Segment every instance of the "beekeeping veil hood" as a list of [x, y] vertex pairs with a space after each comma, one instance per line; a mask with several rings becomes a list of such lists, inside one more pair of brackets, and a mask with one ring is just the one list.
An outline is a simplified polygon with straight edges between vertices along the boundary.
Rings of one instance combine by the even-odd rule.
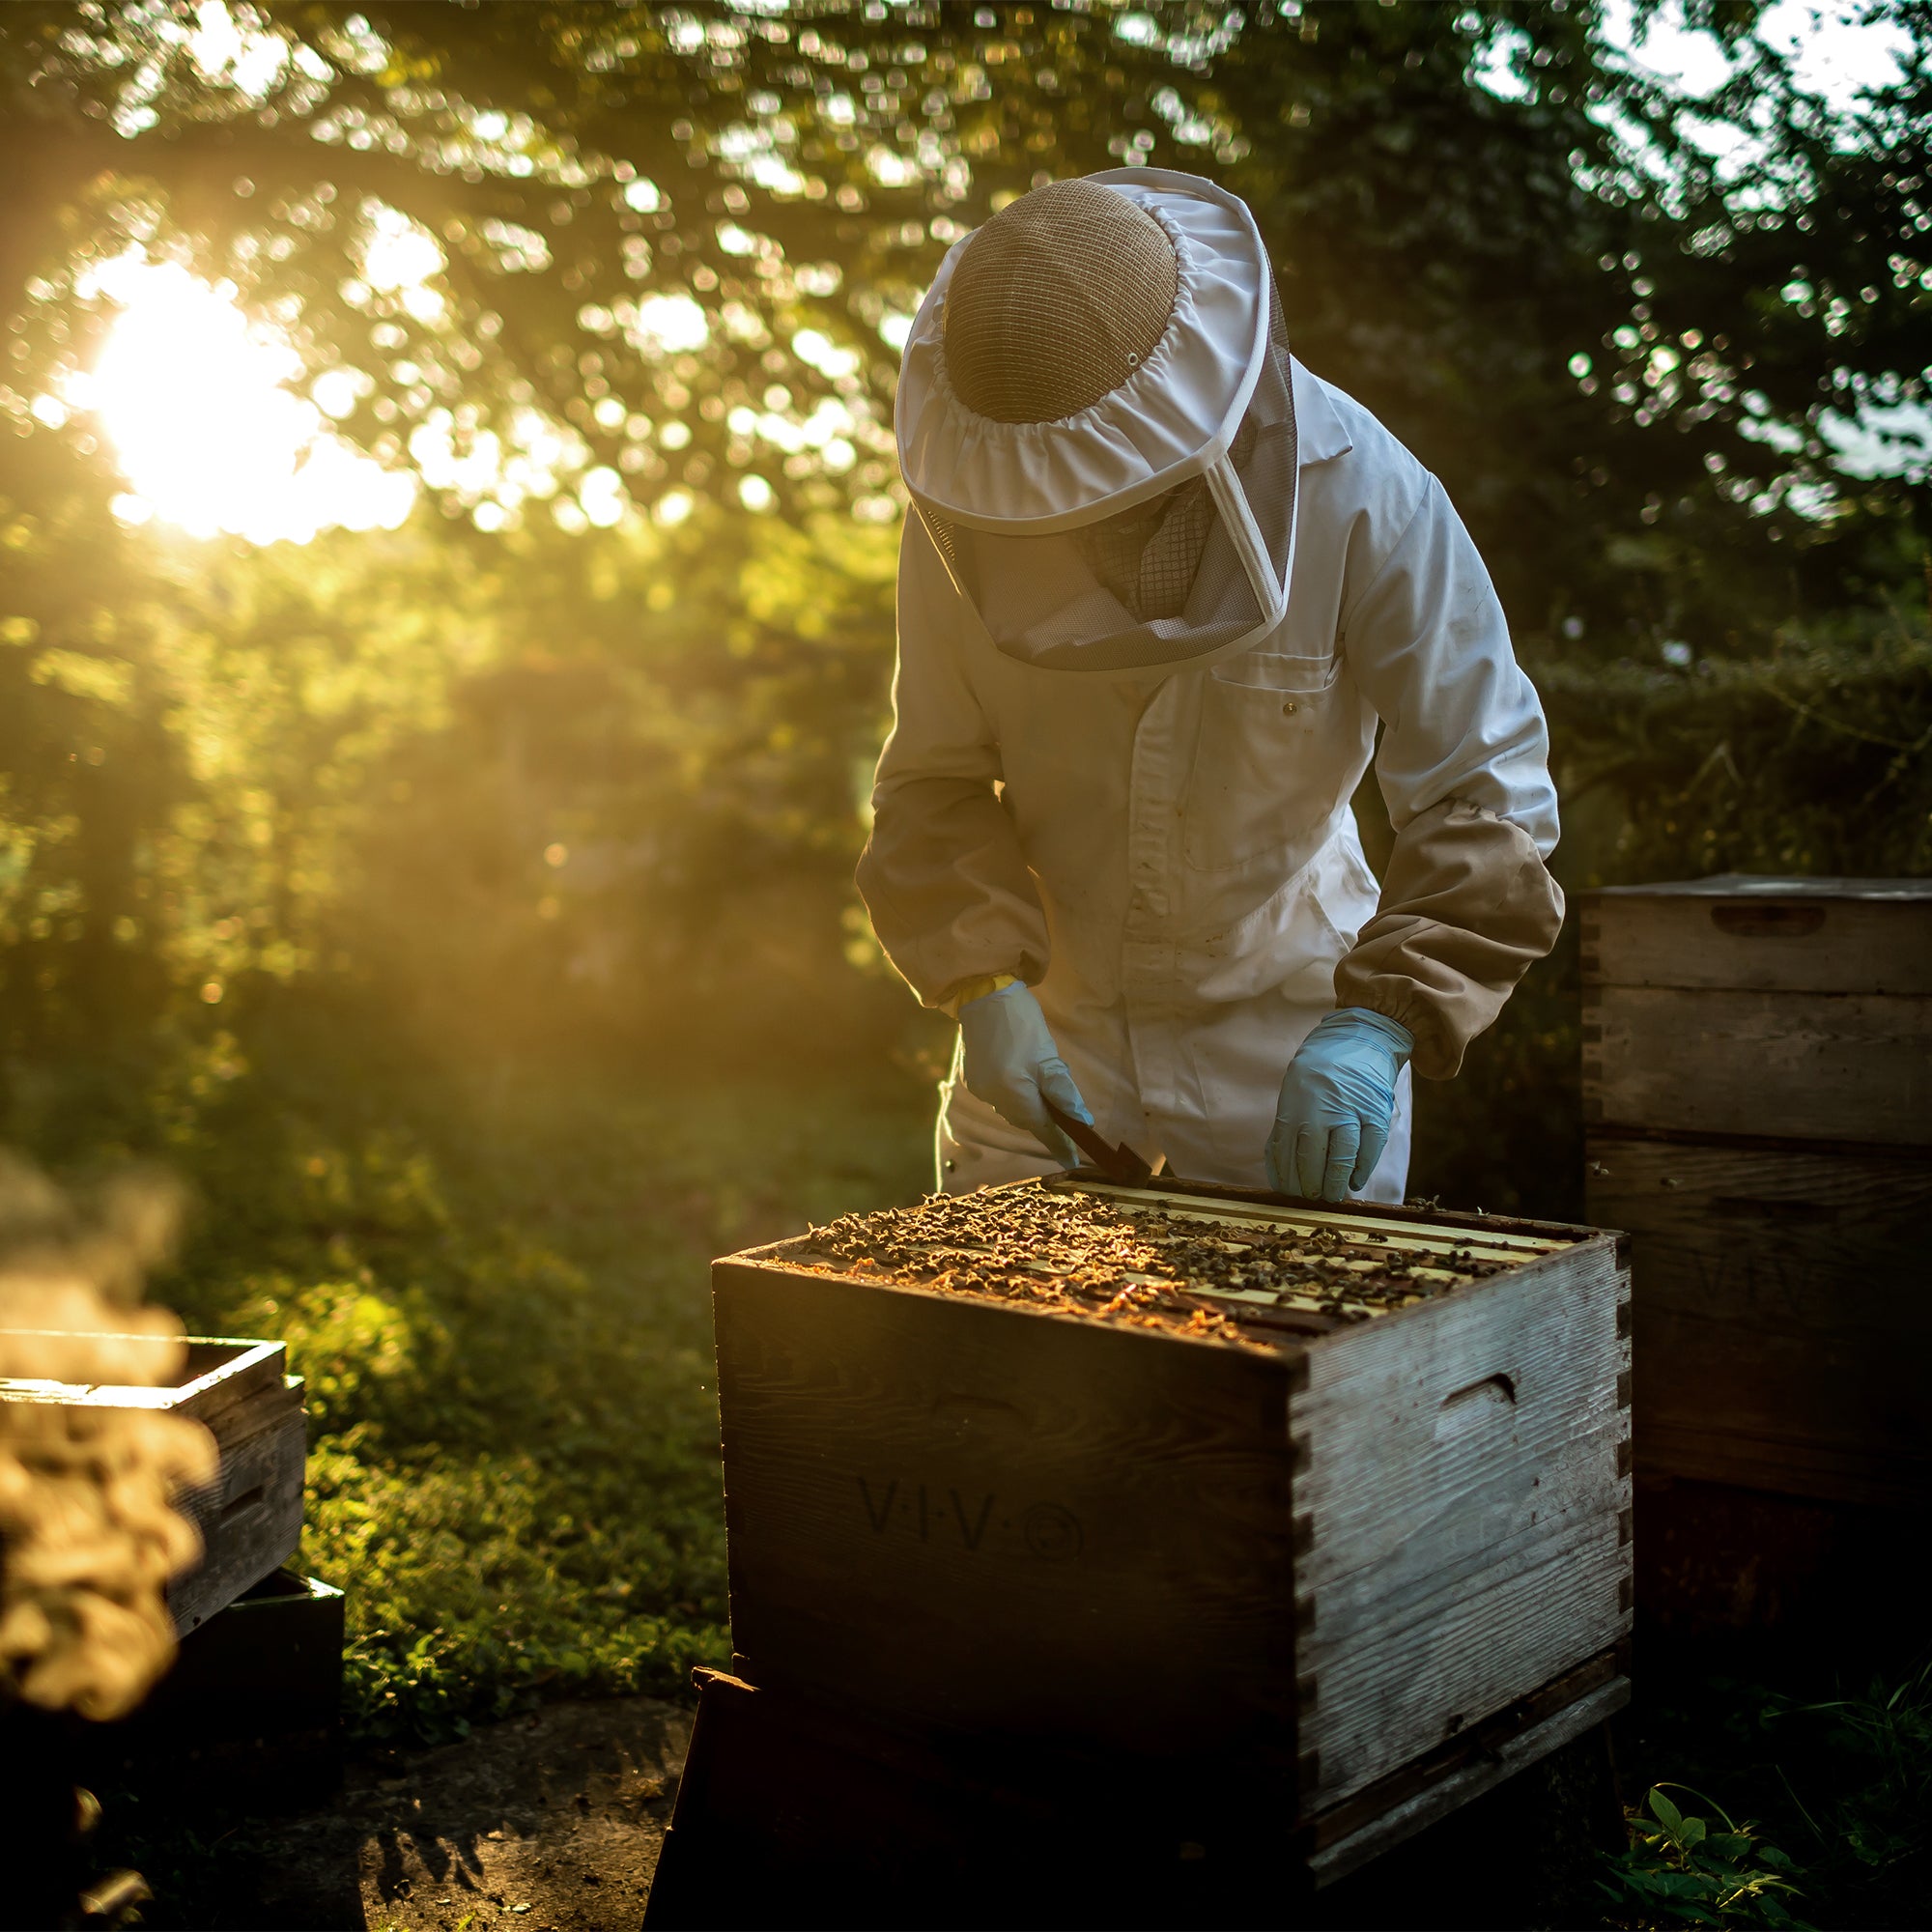
[[1284, 616], [1294, 535], [1296, 443], [1288, 344], [1268, 261], [1253, 217], [1240, 200], [1201, 178], [1139, 167], [1050, 184], [1017, 199], [949, 253], [922, 305], [907, 343], [895, 417], [903, 477], [947, 569], [1003, 654], [1043, 668], [1114, 674], [1208, 663], [1258, 643]]

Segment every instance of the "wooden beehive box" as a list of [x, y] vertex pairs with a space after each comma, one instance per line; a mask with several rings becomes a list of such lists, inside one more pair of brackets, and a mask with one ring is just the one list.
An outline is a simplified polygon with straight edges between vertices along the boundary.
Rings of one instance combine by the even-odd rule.
[[[185, 1362], [176, 1376], [154, 1386], [77, 1385], [46, 1380], [0, 1379], [0, 1399], [115, 1408], [161, 1409], [200, 1422], [213, 1434], [221, 1457], [215, 1482], [179, 1497], [175, 1506], [195, 1522], [205, 1544], [202, 1563], [168, 1585], [168, 1605], [179, 1632], [188, 1633], [289, 1560], [298, 1546], [302, 1517], [306, 1435], [301, 1379], [286, 1375], [286, 1346], [280, 1342], [190, 1337]], [[121, 1347], [170, 1350], [177, 1345], [138, 1337], [116, 1337]]]
[[[1197, 1763], [1269, 1780], [1318, 1879], [1331, 1878], [1605, 1715], [1628, 1694], [1615, 1651], [1631, 1623], [1626, 1274], [1615, 1236], [1587, 1229], [1383, 1208], [1345, 1210], [1178, 1182], [1129, 1188], [1080, 1176], [852, 1221], [715, 1264], [714, 1286], [736, 1667], [751, 1683], [975, 1747]], [[1052, 1230], [1070, 1214], [1117, 1248], [1103, 1266], [1072, 1266]], [[973, 1230], [984, 1215], [1017, 1217], [1021, 1232], [980, 1241]]]
[[346, 1614], [343, 1591], [282, 1568], [246, 1589], [183, 1638], [175, 1662], [135, 1714], [113, 1723], [89, 1729], [85, 1771], [121, 1782], [149, 1783], [163, 1766], [176, 1790], [216, 1793], [245, 1778], [252, 1807], [326, 1801], [340, 1777], [340, 1701]]
[[1640, 1478], [1702, 1482], [1832, 1502], [1889, 1506], [1932, 1503], [1932, 1296], [1925, 1292], [1924, 1229], [1932, 1208], [1932, 881], [1726, 877], [1596, 893], [1582, 908], [1587, 1211], [1630, 1232], [1639, 1283], [1634, 1333], [1634, 1454]]

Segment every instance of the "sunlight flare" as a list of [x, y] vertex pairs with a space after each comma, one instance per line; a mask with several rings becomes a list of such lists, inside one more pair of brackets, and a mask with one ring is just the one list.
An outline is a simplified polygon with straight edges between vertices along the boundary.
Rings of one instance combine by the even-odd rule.
[[325, 528], [395, 528], [409, 516], [417, 487], [412, 474], [389, 470], [332, 433], [329, 416], [346, 412], [347, 374], [329, 371], [318, 380], [314, 401], [293, 388], [306, 372], [294, 347], [243, 315], [231, 283], [209, 284], [175, 263], [156, 263], [132, 250], [90, 270], [78, 293], [106, 298], [119, 311], [91, 368], [73, 372], [61, 387], [66, 409], [92, 414], [107, 437], [128, 489], [115, 500], [116, 514], [128, 524], [159, 521], [201, 539], [230, 533], [259, 544], [284, 540], [305, 543]]

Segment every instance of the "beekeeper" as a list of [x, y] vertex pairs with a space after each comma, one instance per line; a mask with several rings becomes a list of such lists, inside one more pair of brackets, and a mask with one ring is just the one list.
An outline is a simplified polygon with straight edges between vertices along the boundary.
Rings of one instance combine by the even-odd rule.
[[[1204, 179], [1140, 167], [1051, 184], [1015, 200], [947, 255], [908, 337], [895, 412], [899, 458], [912, 501], [899, 562], [895, 722], [879, 765], [860, 886], [884, 951], [926, 1005], [956, 1014], [961, 1032], [937, 1131], [940, 1186], [952, 1192], [1049, 1171], [1078, 1159], [1042, 1099], [1179, 1175], [1327, 1199], [1401, 1200], [1409, 1151], [1410, 1072], [1442, 1081], [1558, 932], [1563, 897], [1544, 865], [1558, 834], [1544, 719], [1483, 563], [1439, 483], [1364, 409], [1293, 360], [1267, 254], [1247, 206]], [[1366, 863], [1350, 801], [1373, 755], [1396, 838], [1380, 888]]]

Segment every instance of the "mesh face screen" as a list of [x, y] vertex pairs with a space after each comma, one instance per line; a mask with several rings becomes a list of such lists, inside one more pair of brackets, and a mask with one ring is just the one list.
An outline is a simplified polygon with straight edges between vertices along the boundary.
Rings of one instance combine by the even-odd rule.
[[963, 251], [948, 292], [945, 316], [945, 361], [954, 392], [969, 409], [999, 423], [1055, 422], [1089, 407], [1119, 387], [1158, 344], [1175, 308], [1179, 275], [1173, 246], [1158, 220], [1112, 189], [1075, 179], [1035, 188], [987, 221]]
[[[1223, 650], [1264, 627], [1269, 609], [1250, 578], [1206, 476], [1189, 479], [1144, 504], [1064, 532], [1038, 535], [998, 533], [957, 525], [922, 505], [920, 515], [958, 591], [973, 605], [997, 648], [1007, 655], [1048, 668], [1126, 670], [1172, 666]], [[1253, 400], [1229, 451], [1229, 459], [1279, 587], [1286, 585], [1292, 554], [1298, 455], [1290, 355], [1278, 298], [1270, 289], [1270, 340]]]
[[[1205, 478], [1195, 477], [1147, 503], [1073, 532], [1074, 544], [1097, 578], [1139, 621], [1181, 616], [1218, 515]], [[1252, 416], [1245, 420], [1230, 450], [1237, 471], [1244, 469], [1256, 446], [1257, 433]]]

